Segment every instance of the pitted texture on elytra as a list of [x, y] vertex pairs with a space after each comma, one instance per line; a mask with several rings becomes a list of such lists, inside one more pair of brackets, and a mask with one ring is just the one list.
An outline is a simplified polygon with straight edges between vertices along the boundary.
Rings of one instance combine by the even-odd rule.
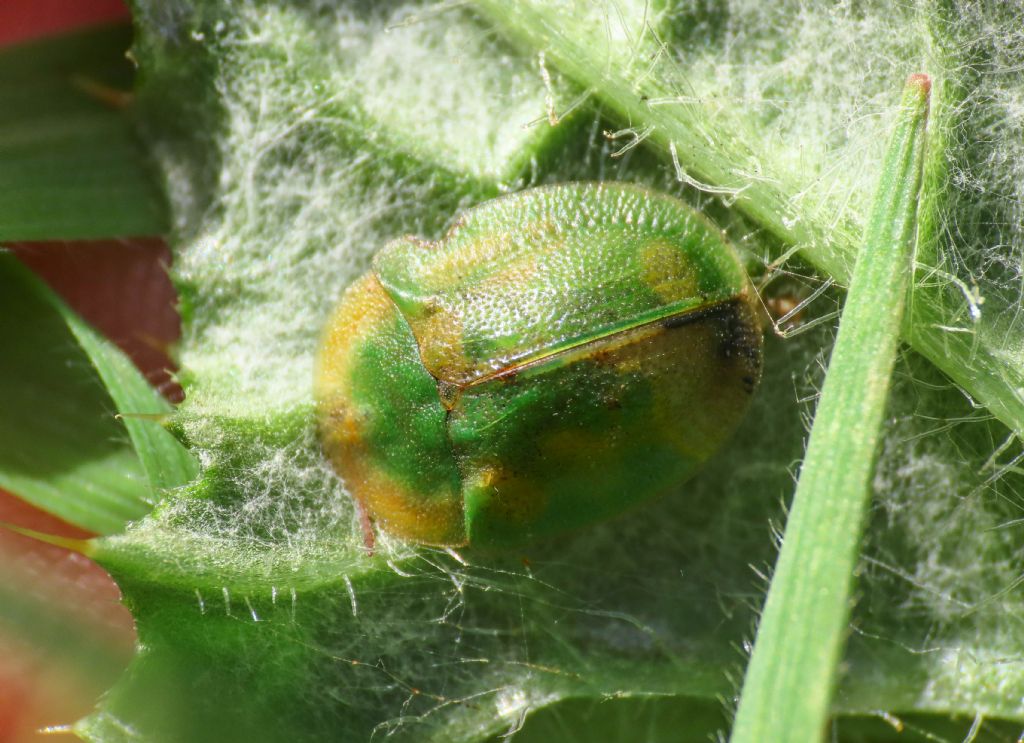
[[679, 206], [678, 201], [642, 188], [617, 184], [573, 184], [537, 189], [490, 202], [469, 212], [447, 237], [435, 245], [408, 238], [391, 243], [380, 252], [373, 264], [379, 280], [399, 307], [419, 341], [424, 364], [434, 376], [454, 384], [468, 384], [517, 363], [524, 363], [661, 317], [725, 301], [742, 293], [748, 281], [731, 250], [723, 250], [723, 235], [696, 212]]
[[742, 416], [760, 373], [761, 341], [752, 290], [733, 249], [712, 225], [677, 200], [626, 184], [573, 184], [526, 191], [472, 209], [438, 245], [409, 238], [389, 244], [377, 257], [374, 271], [351, 286], [326, 330], [319, 358], [317, 389], [324, 448], [364, 508], [388, 532], [430, 544], [496, 546], [520, 543], [609, 517], [688, 478], [726, 440]]

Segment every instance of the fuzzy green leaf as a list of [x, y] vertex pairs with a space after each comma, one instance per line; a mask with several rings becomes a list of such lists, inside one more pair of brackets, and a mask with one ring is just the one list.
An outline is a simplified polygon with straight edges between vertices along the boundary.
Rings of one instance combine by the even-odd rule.
[[[765, 589], [758, 577], [775, 558], [771, 524], [780, 523], [833, 333], [827, 321], [839, 300], [804, 263], [783, 262], [790, 290], [817, 298], [803, 312], [812, 329], [790, 340], [767, 339], [765, 377], [744, 426], [701, 476], [662, 501], [606, 524], [510, 555], [455, 554], [382, 539], [368, 557], [350, 500], [319, 454], [311, 395], [312, 362], [321, 325], [340, 293], [381, 245], [405, 232], [436, 239], [465, 206], [535, 183], [587, 179], [625, 179], [680, 194], [714, 217], [757, 264], [788, 250], [738, 198], [687, 172], [680, 146], [643, 147], [665, 121], [641, 107], [628, 123], [611, 103], [622, 90], [622, 53], [670, 98], [656, 103], [711, 121], [719, 112], [743, 131], [735, 141], [771, 144], [773, 157], [738, 157], [723, 139], [733, 127], [708, 127], [702, 146], [742, 185], [784, 181], [786, 218], [814, 227], [830, 246], [863, 226], [895, 107], [890, 92], [932, 49], [934, 31], [911, 9], [884, 4], [820, 9], [787, 2], [692, 7], [682, 3], [546, 3], [575, 50], [558, 55], [522, 36], [510, 47], [486, 19], [448, 4], [137, 1], [141, 122], [168, 180], [178, 235], [175, 274], [184, 301], [183, 373], [188, 395], [174, 422], [204, 465], [200, 479], [122, 534], [96, 543], [96, 558], [115, 575], [137, 619], [142, 648], [131, 670], [78, 731], [92, 740], [167, 739], [363, 740], [390, 734], [407, 740], [476, 741], [516, 729], [528, 713], [549, 710], [547, 722], [578, 719], [598, 701], [624, 699], [620, 721], [660, 699], [694, 710], [694, 740], [727, 723], [718, 706], [738, 693], [742, 653]], [[841, 722], [873, 715], [933, 715], [970, 729], [975, 715], [1024, 720], [1024, 704], [1005, 690], [1024, 687], [1024, 606], [1014, 591], [1024, 540], [1016, 521], [1024, 496], [1017, 438], [921, 357], [909, 352], [898, 364], [862, 562], [859, 599], [834, 709]], [[1000, 159], [959, 148], [958, 170], [931, 168], [949, 198], [935, 204], [947, 276], [985, 278], [982, 292], [1019, 307], [1014, 258], [1024, 252], [1024, 233], [1000, 198], [1024, 156], [1009, 130], [985, 127], [1006, 96], [1021, 95], [1020, 50], [991, 29], [1000, 10], [964, 4], [956, 21], [935, 20], [957, 53], [969, 42], [995, 56], [970, 87], [976, 117], [946, 108], [936, 119], [950, 144], [985, 130]], [[651, 711], [651, 739], [675, 739], [674, 717]], [[1013, 391], [984, 364], [974, 382]], [[576, 54], [595, 74], [584, 82], [569, 70]], [[978, 226], [965, 252], [958, 226]], [[923, 331], [946, 341], [964, 327]], [[999, 346], [1013, 362], [1012, 333]], [[920, 272], [918, 289], [940, 275]]]

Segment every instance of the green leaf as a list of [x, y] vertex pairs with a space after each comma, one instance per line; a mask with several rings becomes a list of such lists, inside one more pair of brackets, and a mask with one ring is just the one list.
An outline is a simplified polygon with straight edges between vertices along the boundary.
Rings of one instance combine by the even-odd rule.
[[870, 482], [898, 347], [904, 309], [913, 271], [912, 258], [918, 235], [918, 211], [925, 157], [925, 136], [931, 84], [926, 75], [910, 76], [901, 99], [901, 111], [885, 157], [862, 248], [855, 267], [850, 288], [785, 531], [783, 545], [762, 614], [730, 741], [804, 741], [814, 737], [812, 731], [825, 731], [848, 622], [854, 572], [871, 493]]
[[7, 48], [0, 52], [0, 240], [76, 239], [157, 234], [167, 231], [166, 205], [142, 145], [136, 137], [126, 111], [102, 99], [103, 93], [130, 92], [133, 71], [125, 55], [131, 36], [129, 28], [118, 26]]
[[[172, 410], [117, 347], [94, 331], [12, 255], [0, 253], [0, 340], [5, 350], [5, 363], [0, 369], [0, 387], [6, 400], [0, 422], [0, 485], [35, 505], [74, 524], [105, 534], [122, 530], [126, 522], [143, 516], [163, 490], [187, 483], [197, 472], [193, 456], [151, 417], [166, 417]], [[125, 416], [122, 423], [114, 417], [119, 412]]]
[[[123, 533], [95, 543], [95, 556], [116, 577], [137, 620], [141, 649], [129, 672], [77, 730], [90, 740], [165, 739], [363, 740], [387, 735], [408, 740], [477, 741], [514, 730], [541, 709], [583, 731], [585, 711], [602, 702], [629, 735], [636, 702], [657, 699], [704, 711], [685, 732], [705, 738], [729, 720], [706, 711], [736, 696], [749, 635], [775, 554], [772, 525], [781, 523], [832, 338], [838, 296], [805, 264], [789, 259], [779, 263], [790, 292], [817, 297], [804, 311], [809, 330], [791, 339], [767, 338], [764, 378], [742, 429], [699, 477], [657, 503], [604, 525], [508, 555], [458, 554], [407, 545], [383, 535], [369, 557], [348, 495], [324, 462], [316, 438], [311, 391], [313, 358], [324, 317], [376, 249], [405, 232], [435, 240], [467, 207], [504, 191], [552, 181], [622, 179], [672, 191], [711, 215], [756, 262], [768, 263], [788, 248], [735, 193], [713, 194], [656, 137], [677, 106], [713, 123], [693, 141], [743, 185], [781, 182], [786, 218], [814, 227], [824, 246], [842, 244], [863, 226], [896, 108], [890, 91], [929, 54], [935, 36], [912, 9], [886, 3], [820, 7], [786, 2], [692, 7], [671, 2], [507, 4], [550, 11], [573, 50], [559, 54], [526, 38], [509, 47], [490, 23], [460, 7], [416, 3], [140, 2], [135, 3], [142, 128], [169, 184], [178, 236], [175, 274], [185, 306], [181, 357], [187, 397], [174, 422], [204, 466], [200, 478]], [[1017, 437], [919, 355], [910, 351], [898, 361], [861, 563], [859, 596], [833, 711], [850, 740], [885, 740], [883, 733], [854, 731], [856, 719], [883, 713], [936, 731], [974, 717], [1024, 720], [1022, 700], [1005, 690], [1024, 687], [1024, 606], [1016, 590], [1024, 539], [1018, 520], [1024, 494]], [[1024, 154], [1011, 129], [988, 124], [1014, 112], [999, 101], [1020, 100], [1020, 47], [996, 32], [1000, 10], [965, 4], [954, 23], [932, 18], [956, 52], [990, 53], [989, 66], [942, 69], [950, 77], [977, 73], [962, 107], [942, 106], [936, 118], [957, 164], [928, 171], [945, 189], [933, 226], [944, 274], [999, 300], [999, 346], [970, 325], [926, 326], [923, 333], [954, 345], [963, 337], [1013, 360], [1024, 236], [1009, 201]], [[670, 92], [625, 122], [611, 102], [633, 83]], [[1013, 395], [1012, 377], [982, 363], [972, 383]], [[674, 739], [673, 717], [650, 712], [651, 739]], [[771, 149], [771, 156], [738, 156], [733, 147], [753, 141]], [[566, 71], [583, 66], [594, 75], [577, 90]], [[948, 279], [922, 270], [917, 290], [931, 282], [950, 289]], [[988, 154], [954, 144], [977, 136], [990, 145]]]

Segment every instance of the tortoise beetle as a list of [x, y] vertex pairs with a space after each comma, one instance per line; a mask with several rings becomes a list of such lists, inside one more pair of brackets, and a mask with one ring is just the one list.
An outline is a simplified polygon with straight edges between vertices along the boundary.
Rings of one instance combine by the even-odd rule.
[[685, 481], [724, 443], [741, 419], [760, 377], [762, 336], [756, 295], [735, 249], [712, 223], [680, 200], [639, 186], [605, 181], [540, 187], [497, 198], [468, 210], [436, 244], [408, 237], [388, 243], [374, 258], [372, 269], [349, 286], [326, 326], [318, 353], [315, 387], [322, 447], [365, 513], [389, 534], [426, 544], [496, 548], [515, 546], [609, 517]]

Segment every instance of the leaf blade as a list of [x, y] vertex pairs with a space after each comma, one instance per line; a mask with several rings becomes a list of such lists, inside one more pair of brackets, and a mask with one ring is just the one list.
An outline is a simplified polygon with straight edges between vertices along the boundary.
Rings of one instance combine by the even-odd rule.
[[122, 25], [24, 45], [0, 51], [0, 190], [0, 240], [77, 239], [165, 233], [168, 227], [165, 202], [143, 147], [136, 136], [126, 110], [110, 106], [89, 90], [91, 86], [116, 94], [131, 87], [131, 69], [123, 55], [130, 41], [130, 30]]
[[154, 492], [186, 483], [196, 472], [195, 460], [169, 433], [152, 420], [128, 418], [123, 424], [115, 420], [113, 407], [123, 412], [167, 415], [172, 407], [157, 394], [120, 350], [89, 327], [46, 286], [11, 255], [0, 252], [0, 334], [7, 359], [0, 372], [0, 386], [6, 401], [0, 421], [0, 485], [39, 507], [84, 528], [103, 533], [119, 532], [127, 522], [145, 515], [154, 501]]
[[850, 611], [850, 595], [871, 489], [871, 479], [912, 270], [912, 257], [917, 235], [917, 215], [925, 155], [924, 142], [930, 90], [929, 78], [917, 74], [907, 81], [899, 115], [883, 167], [861, 254], [857, 262], [783, 540], [749, 665], [731, 738], [734, 743], [766, 740], [799, 742], [826, 728]]

